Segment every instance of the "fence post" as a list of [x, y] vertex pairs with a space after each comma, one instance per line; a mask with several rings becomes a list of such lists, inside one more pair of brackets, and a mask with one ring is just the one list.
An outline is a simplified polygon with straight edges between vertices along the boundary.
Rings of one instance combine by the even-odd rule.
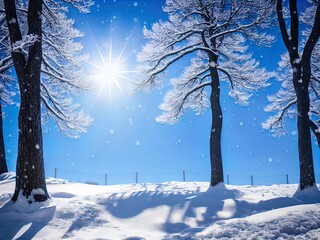
[[183, 170], [183, 182], [187, 181], [186, 180], [185, 170]]
[[253, 175], [251, 175], [251, 185], [253, 186], [254, 185], [253, 180]]
[[57, 168], [55, 168], [54, 171], [54, 178], [57, 178]]
[[286, 183], [289, 184], [289, 181], [288, 174], [286, 174]]
[[138, 172], [136, 172], [136, 185], [138, 182]]
[[107, 185], [108, 181], [108, 176], [109, 175], [105, 174], [105, 185]]

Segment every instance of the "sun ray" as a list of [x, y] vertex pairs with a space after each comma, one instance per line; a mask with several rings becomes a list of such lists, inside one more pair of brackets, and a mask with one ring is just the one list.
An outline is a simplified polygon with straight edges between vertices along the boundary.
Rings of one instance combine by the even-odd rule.
[[123, 55], [125, 51], [126, 45], [123, 47], [119, 55], [116, 57], [113, 56], [114, 52], [112, 41], [110, 41], [108, 50], [107, 59], [103, 56], [105, 56], [102, 52], [96, 44], [96, 46], [99, 56], [99, 60], [100, 64], [94, 63], [90, 61], [89, 63], [93, 68], [94, 74], [90, 75], [95, 82], [98, 88], [98, 96], [108, 95], [109, 103], [112, 104], [112, 99], [117, 90], [121, 95], [125, 96], [125, 91], [124, 93], [122, 84], [120, 80], [126, 80], [126, 83], [132, 80], [126, 76], [129, 73], [133, 73], [136, 71], [126, 70], [125, 67], [125, 63], [130, 56], [123, 58]]

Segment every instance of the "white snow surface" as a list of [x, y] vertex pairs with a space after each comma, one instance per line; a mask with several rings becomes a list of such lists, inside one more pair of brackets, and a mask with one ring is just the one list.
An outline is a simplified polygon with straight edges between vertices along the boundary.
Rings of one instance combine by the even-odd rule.
[[293, 239], [320, 239], [320, 198], [318, 189], [310, 189], [304, 193], [294, 194], [298, 188], [298, 184], [261, 186], [238, 186], [226, 185], [208, 189], [209, 184], [205, 182], [172, 182], [101, 186], [78, 183], [73, 183], [60, 179], [47, 178], [47, 187], [52, 199], [45, 204], [21, 205], [17, 202], [13, 204], [10, 199], [14, 190], [15, 180], [14, 172], [0, 175], [0, 239], [121, 239], [125, 240], [160, 239]]

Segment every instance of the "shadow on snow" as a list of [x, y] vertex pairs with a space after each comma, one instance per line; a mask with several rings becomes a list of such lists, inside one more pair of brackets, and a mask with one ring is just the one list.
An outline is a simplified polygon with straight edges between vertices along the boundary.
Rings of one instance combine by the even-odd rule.
[[[194, 233], [202, 231], [206, 227], [219, 220], [234, 218], [243, 218], [258, 213], [269, 211], [275, 209], [297, 205], [305, 203], [299, 200], [289, 197], [281, 197], [255, 202], [251, 202], [240, 199], [245, 194], [237, 190], [216, 190], [210, 189], [206, 192], [195, 191], [183, 193], [179, 192], [165, 192], [157, 190], [148, 191], [148, 190], [130, 193], [118, 193], [112, 194], [108, 199], [102, 199], [97, 203], [105, 206], [106, 210], [115, 217], [120, 218], [132, 218], [142, 213], [146, 210], [155, 208], [161, 206], [165, 206], [169, 208], [166, 214], [165, 223], [161, 226], [167, 234], [180, 233], [185, 231]], [[179, 220], [177, 220], [177, 213], [179, 213]]]
[[[0, 208], [0, 225], [1, 227], [0, 235], [0, 239], [31, 239], [43, 228], [51, 221], [56, 211], [56, 207], [54, 206], [38, 209], [37, 211], [31, 212], [18, 212], [14, 210], [14, 202], [10, 201]], [[2, 216], [7, 216], [5, 217], [1, 217]]]

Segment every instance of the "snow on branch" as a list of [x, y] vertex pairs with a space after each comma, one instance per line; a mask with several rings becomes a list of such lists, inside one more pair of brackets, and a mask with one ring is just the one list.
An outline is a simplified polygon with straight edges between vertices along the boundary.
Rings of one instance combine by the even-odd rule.
[[94, 5], [94, 1], [92, 0], [63, 0], [64, 2], [69, 3], [74, 7], [80, 12], [85, 13], [89, 13], [90, 11], [90, 7]]
[[[86, 90], [93, 87], [83, 68], [83, 63], [87, 60], [88, 56], [82, 53], [83, 45], [77, 40], [85, 35], [74, 27], [74, 20], [67, 17], [70, 4], [81, 12], [87, 13], [93, 4], [93, 0], [64, 0], [60, 1], [48, 0], [43, 0], [42, 29], [42, 54], [41, 77], [41, 94], [43, 117], [46, 118], [49, 116], [57, 122], [59, 129], [69, 136], [76, 137], [87, 130], [85, 129], [92, 123], [92, 118], [87, 115], [80, 109], [78, 104], [74, 104], [72, 99], [74, 95], [79, 93], [80, 90]], [[28, 11], [28, 4], [24, 1], [15, 1], [17, 12], [17, 17], [11, 19], [21, 30], [22, 39], [14, 42], [11, 48], [7, 23], [3, 20], [5, 17], [4, 6], [0, 3], [0, 24], [0, 44], [0, 69], [0, 78], [10, 81], [6, 72], [12, 67], [11, 52], [21, 52], [24, 56], [28, 56], [29, 47], [39, 40], [40, 36], [29, 34], [27, 17]], [[0, 98], [3, 99], [1, 91]]]
[[[224, 1], [213, 1], [205, 0], [201, 1], [187, 0], [183, 1], [167, 0], [164, 9], [170, 20], [154, 23], [151, 29], [144, 29], [143, 33], [148, 40], [137, 57], [138, 64], [137, 71], [139, 75], [137, 82], [138, 90], [145, 90], [160, 84], [166, 75], [165, 74], [172, 66], [178, 68], [174, 71], [179, 77], [171, 81], [171, 89], [164, 98], [164, 102], [160, 107], [164, 113], [156, 120], [161, 122], [174, 123], [182, 116], [184, 109], [189, 108], [199, 114], [210, 106], [205, 86], [214, 86], [211, 81], [228, 80], [232, 90], [230, 94], [238, 103], [246, 105], [253, 91], [269, 86], [268, 80], [276, 75], [260, 67], [259, 62], [253, 59], [252, 55], [247, 53], [249, 41], [269, 46], [275, 37], [266, 34], [263, 30], [273, 25], [275, 9], [273, 0], [267, 0], [247, 1], [243, 0], [237, 1], [228, 0]], [[212, 79], [217, 77], [213, 72], [218, 72], [218, 79]], [[185, 65], [184, 71], [179, 63]]]
[[[289, 54], [287, 53], [281, 55], [281, 59], [278, 64], [279, 65], [277, 79], [281, 83], [281, 87], [278, 92], [273, 95], [268, 97], [269, 105], [264, 109], [268, 112], [275, 112], [275, 115], [270, 117], [263, 125], [265, 129], [269, 129], [276, 135], [280, 135], [285, 133], [284, 126], [285, 117], [296, 117], [297, 114], [295, 104], [296, 95], [292, 81], [293, 70], [291, 66]], [[319, 41], [315, 45], [311, 57], [311, 77], [309, 85], [310, 111], [309, 110], [310, 128], [314, 134], [319, 146], [319, 128], [320, 124], [319, 120], [320, 116], [320, 71], [320, 45]], [[303, 48], [306, 44], [306, 42], [311, 33], [312, 25], [313, 27], [317, 6], [318, 4], [310, 1], [308, 7], [305, 8], [299, 17], [302, 35], [301, 43], [296, 50], [299, 53], [303, 52]], [[278, 13], [280, 17], [280, 26], [285, 43], [290, 49], [290, 44], [293, 44], [292, 40], [289, 35], [285, 25], [285, 14], [287, 13], [281, 11], [282, 5], [282, 1], [278, 1]], [[301, 61], [300, 56], [297, 60]]]
[[[275, 116], [269, 117], [269, 119], [265, 122], [262, 125], [263, 129], [268, 129], [275, 133], [273, 134], [276, 135], [282, 135], [285, 133], [283, 125], [283, 118], [288, 110], [289, 110], [289, 108], [296, 104], [297, 101], [296, 98], [295, 98], [285, 105], [281, 107], [278, 105], [271, 104], [265, 108], [265, 111], [271, 111], [278, 110], [278, 112]], [[268, 101], [272, 101], [271, 98], [273, 97], [268, 97]], [[275, 107], [276, 107], [276, 109], [272, 108]]]
[[[41, 84], [42, 91], [41, 92], [41, 99], [43, 104], [45, 108], [43, 110], [46, 114], [52, 117], [56, 122], [61, 132], [67, 136], [73, 138], [78, 138], [80, 134], [86, 132], [87, 127], [91, 125], [93, 120], [90, 116], [86, 115], [83, 111], [75, 111], [79, 108], [79, 104], [73, 104], [71, 98], [66, 98], [66, 92], [58, 92], [54, 90], [52, 86]], [[42, 118], [45, 119], [45, 113]]]
[[21, 40], [19, 40], [13, 43], [12, 46], [12, 52], [17, 52], [25, 49], [31, 46], [36, 42], [39, 41], [39, 36], [38, 36], [34, 34], [30, 34], [28, 35], [23, 35]]

